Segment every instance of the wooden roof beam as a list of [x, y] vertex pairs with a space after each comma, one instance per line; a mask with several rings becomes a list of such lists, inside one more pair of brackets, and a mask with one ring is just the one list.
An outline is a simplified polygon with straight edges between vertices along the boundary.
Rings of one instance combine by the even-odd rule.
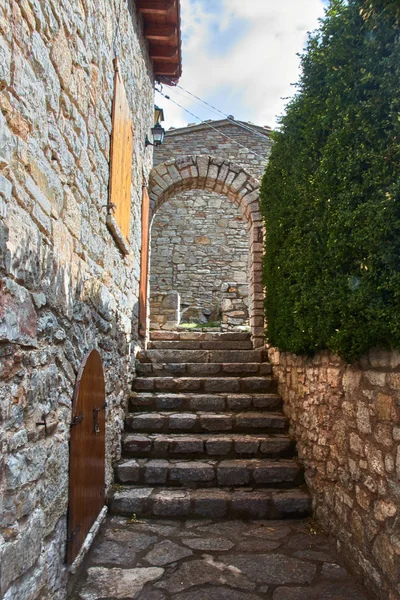
[[169, 41], [173, 38], [177, 38], [178, 34], [177, 25], [146, 25], [144, 29], [144, 33], [145, 37], [149, 40], [156, 41]]
[[178, 60], [179, 58], [178, 51], [177, 47], [171, 46], [164, 44], [158, 44], [154, 43], [149, 45], [149, 51], [150, 57], [154, 60], [165, 61], [169, 61], [174, 62], [174, 59]]
[[180, 77], [180, 71], [179, 64], [173, 63], [154, 62], [154, 72], [158, 75], [164, 75], [170, 77]]
[[140, 13], [145, 14], [162, 15], [166, 15], [170, 10], [175, 8], [175, 0], [137, 0], [136, 3], [138, 9]]

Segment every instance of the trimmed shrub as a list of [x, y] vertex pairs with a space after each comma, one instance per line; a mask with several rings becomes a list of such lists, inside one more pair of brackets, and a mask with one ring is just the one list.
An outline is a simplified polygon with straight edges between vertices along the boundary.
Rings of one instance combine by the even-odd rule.
[[267, 335], [271, 344], [283, 350], [306, 355], [326, 347], [351, 362], [373, 346], [400, 347], [400, 50], [399, 3], [382, 1], [333, 0], [318, 31], [310, 36], [302, 61], [302, 73], [297, 94], [289, 104], [279, 130], [274, 135], [275, 142], [261, 185], [261, 201], [267, 229], [264, 280], [267, 291], [266, 305]]

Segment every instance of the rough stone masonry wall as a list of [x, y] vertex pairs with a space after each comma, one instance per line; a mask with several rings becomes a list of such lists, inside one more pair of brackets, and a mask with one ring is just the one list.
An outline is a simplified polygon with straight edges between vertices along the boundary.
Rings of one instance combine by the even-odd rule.
[[180, 292], [182, 308], [192, 305], [200, 307], [207, 315], [212, 314], [215, 321], [218, 317], [222, 303], [222, 283], [234, 281], [248, 286], [249, 237], [245, 223], [236, 206], [225, 197], [215, 193], [203, 190], [198, 192], [188, 191], [177, 195], [162, 206], [155, 215], [151, 231], [151, 247], [150, 288], [152, 297], [158, 293], [174, 290]]
[[[0, 446], [0, 596], [6, 600], [62, 600], [65, 596], [66, 571], [64, 566], [68, 488], [69, 437], [72, 396], [78, 367], [89, 348], [99, 348], [105, 370], [107, 401], [107, 485], [112, 481], [111, 462], [119, 452], [119, 443], [131, 373], [129, 351], [136, 335], [139, 262], [142, 168], [147, 174], [151, 167], [151, 151], [144, 151], [144, 139], [153, 119], [152, 69], [132, 3], [116, 0], [8, 0], [0, 4]], [[131, 254], [123, 259], [105, 224], [108, 191], [114, 45], [117, 50], [134, 121], [134, 146], [132, 191]], [[49, 436], [36, 423], [42, 421], [42, 414], [47, 414]], [[117, 13], [119, 17], [119, 36], [115, 39]]]
[[[174, 289], [180, 292], [182, 303], [196, 305], [217, 314], [221, 309], [223, 292], [221, 286], [228, 283], [249, 284], [249, 238], [245, 223], [236, 207], [224, 196], [210, 192], [193, 190], [179, 194], [164, 204], [155, 215], [152, 227], [150, 278], [151, 294]], [[220, 133], [204, 125], [191, 126], [167, 131], [163, 145], [154, 150], [154, 166], [170, 159], [184, 155], [205, 154], [232, 161], [253, 176], [259, 179], [263, 173], [271, 147], [268, 128], [255, 127], [259, 135], [250, 132], [226, 120], [211, 123], [222, 132]], [[248, 149], [243, 148], [231, 140], [236, 140]]]
[[346, 365], [342, 360], [328, 352], [319, 353], [313, 358], [306, 358], [270, 349], [269, 353], [274, 375], [279, 380], [279, 393], [283, 396], [285, 411], [291, 422], [291, 433], [296, 440], [299, 454], [306, 468], [306, 479], [312, 493], [316, 517], [337, 540], [339, 551], [347, 557], [349, 564], [362, 573], [366, 581], [383, 600], [398, 600], [400, 596], [400, 353], [372, 350], [355, 365]]
[[209, 123], [221, 132], [220, 133], [204, 124], [175, 129], [171, 129], [166, 132], [164, 143], [154, 150], [154, 166], [171, 159], [184, 155], [199, 155], [203, 154], [227, 160], [239, 166], [255, 178], [260, 179], [263, 173], [271, 148], [270, 129], [247, 124], [257, 131], [259, 135], [251, 132], [227, 120], [215, 121]]

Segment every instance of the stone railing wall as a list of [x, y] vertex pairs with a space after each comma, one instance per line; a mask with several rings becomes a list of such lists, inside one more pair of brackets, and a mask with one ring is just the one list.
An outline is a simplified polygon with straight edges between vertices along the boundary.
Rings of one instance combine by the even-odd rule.
[[249, 326], [249, 286], [236, 283], [228, 283], [222, 285], [222, 317], [221, 328], [226, 331], [233, 330], [239, 327]]
[[172, 330], [176, 329], [180, 322], [180, 296], [178, 292], [174, 291], [159, 293], [150, 296], [150, 329], [165, 329]]
[[366, 582], [372, 586], [382, 600], [398, 600], [400, 596], [400, 352], [372, 351], [355, 365], [350, 366], [328, 352], [319, 353], [313, 358], [306, 358], [270, 349], [269, 356], [273, 366], [273, 372], [279, 383], [279, 392], [283, 398], [285, 411], [290, 419], [292, 436], [297, 442], [299, 455], [305, 466], [307, 483], [313, 496], [315, 515], [326, 529], [336, 537], [339, 551], [346, 555], [350, 565], [362, 573]]
[[[73, 392], [79, 366], [88, 349], [97, 348], [103, 360], [107, 391], [106, 460], [106, 480], [108, 489], [113, 481], [112, 462], [119, 456], [126, 401], [132, 378], [131, 356], [137, 341], [141, 191], [143, 176], [151, 170], [152, 150], [144, 148], [144, 139], [153, 122], [154, 108], [152, 67], [134, 4], [115, 0], [64, 1], [8, 0], [0, 3], [0, 438], [0, 597], [5, 600], [65, 599], [66, 591], [65, 556], [69, 474], [69, 440]], [[119, 54], [119, 65], [132, 111], [134, 135], [131, 211], [131, 253], [123, 258], [106, 224], [109, 175], [109, 160], [115, 53]], [[41, 423], [43, 414], [47, 415], [47, 437]]]

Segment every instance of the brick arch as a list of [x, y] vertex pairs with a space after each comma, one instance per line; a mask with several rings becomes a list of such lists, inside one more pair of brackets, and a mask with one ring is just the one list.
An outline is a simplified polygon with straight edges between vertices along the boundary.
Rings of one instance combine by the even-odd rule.
[[247, 224], [249, 232], [250, 272], [250, 322], [252, 338], [254, 347], [258, 347], [264, 344], [264, 298], [262, 282], [263, 224], [260, 210], [259, 197], [259, 181], [252, 177], [242, 168], [226, 160], [204, 155], [195, 155], [176, 158], [160, 164], [151, 171], [149, 184], [150, 206], [150, 221], [154, 217], [159, 208], [169, 199], [178, 193], [186, 190], [203, 189], [225, 195], [238, 207]]

